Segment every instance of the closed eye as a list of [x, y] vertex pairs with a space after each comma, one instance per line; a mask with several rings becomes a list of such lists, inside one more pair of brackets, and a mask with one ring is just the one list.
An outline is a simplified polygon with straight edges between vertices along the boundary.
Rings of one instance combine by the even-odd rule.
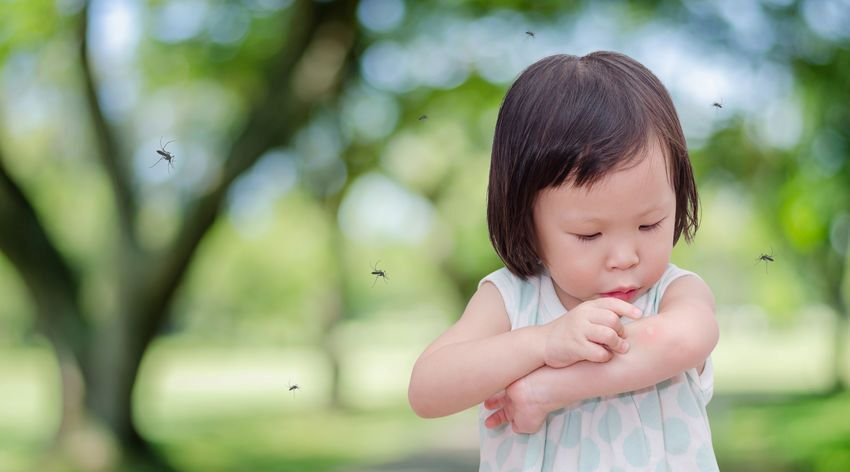
[[591, 241], [601, 236], [601, 233], [593, 233], [595, 234], [587, 235], [575, 234], [576, 237], [581, 241]]
[[650, 225], [642, 225], [638, 228], [642, 231], [652, 231], [659, 228], [664, 219], [662, 219], [655, 223]]

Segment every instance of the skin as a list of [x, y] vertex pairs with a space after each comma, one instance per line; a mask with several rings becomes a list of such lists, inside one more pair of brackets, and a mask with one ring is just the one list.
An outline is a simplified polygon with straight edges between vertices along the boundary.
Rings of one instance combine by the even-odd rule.
[[532, 433], [540, 429], [549, 412], [566, 407], [587, 398], [612, 395], [645, 388], [695, 367], [701, 372], [707, 355], [715, 347], [718, 337], [718, 330], [715, 322], [713, 297], [706, 284], [696, 277], [685, 276], [673, 281], [666, 291], [657, 316], [648, 317], [625, 327], [625, 334], [633, 346], [627, 354], [615, 356], [607, 363], [579, 362], [567, 368], [559, 369], [544, 366], [509, 385], [504, 391], [496, 393], [485, 401], [485, 407], [496, 410], [484, 423], [491, 429], [507, 422], [511, 424], [513, 431], [520, 433]]
[[[498, 410], [486, 421], [489, 428], [509, 421], [516, 432], [533, 432], [539, 429], [547, 413], [585, 398], [631, 391], [657, 383], [693, 367], [700, 368], [718, 340], [713, 296], [705, 283], [695, 277], [684, 276], [670, 284], [661, 303], [659, 316], [641, 318], [631, 303], [658, 281], [668, 264], [673, 245], [675, 195], [667, 175], [666, 157], [654, 141], [641, 156], [624, 168], [612, 171], [590, 188], [565, 185], [540, 191], [533, 210], [541, 260], [551, 275], [557, 296], [569, 314], [544, 325], [512, 329], [499, 291], [490, 283], [483, 284], [472, 298], [460, 319], [424, 351], [413, 368], [408, 398], [414, 411], [422, 417], [437, 417], [457, 412], [485, 401], [486, 407]], [[617, 298], [608, 293], [627, 288], [636, 289]], [[619, 319], [624, 316], [637, 319], [625, 327]]]
[[643, 294], [659, 279], [666, 269], [672, 253], [676, 205], [674, 191], [667, 179], [666, 160], [660, 149], [654, 145], [647, 156], [631, 167], [608, 175], [591, 188], [578, 188], [568, 184], [540, 191], [534, 207], [534, 220], [541, 258], [555, 284], [556, 293], [566, 309], [571, 310], [583, 302], [603, 297], [603, 293], [623, 288], [639, 288], [631, 301]]

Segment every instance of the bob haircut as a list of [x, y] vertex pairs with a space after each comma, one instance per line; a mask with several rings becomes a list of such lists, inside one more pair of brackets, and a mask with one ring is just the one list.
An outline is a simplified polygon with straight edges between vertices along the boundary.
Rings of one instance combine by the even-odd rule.
[[664, 86], [652, 72], [628, 56], [614, 52], [598, 51], [585, 56], [555, 55], [544, 58], [528, 67], [509, 89], [500, 108], [494, 134], [487, 200], [487, 215], [490, 238], [495, 250], [510, 271], [522, 279], [537, 274], [542, 270], [533, 221], [533, 206], [539, 191], [567, 183], [580, 187], [590, 187], [611, 172], [625, 168], [645, 151], [651, 140], [658, 140], [668, 162], [668, 177], [676, 196], [674, 246], [682, 234], [689, 243], [698, 227], [698, 195], [682, 129], [672, 101]]

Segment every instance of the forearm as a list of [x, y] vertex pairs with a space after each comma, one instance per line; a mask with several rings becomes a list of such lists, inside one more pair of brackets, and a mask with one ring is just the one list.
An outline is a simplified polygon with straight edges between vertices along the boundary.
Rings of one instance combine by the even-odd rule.
[[627, 353], [616, 355], [607, 363], [596, 363], [583, 361], [561, 369], [542, 367], [533, 373], [535, 389], [555, 409], [583, 399], [632, 391], [654, 385], [700, 364], [709, 356], [717, 341], [717, 324], [713, 317], [690, 318], [685, 316], [650, 316], [625, 326], [626, 335], [631, 347]]
[[476, 405], [494, 393], [545, 364], [543, 356], [539, 327], [528, 327], [507, 332], [487, 338], [447, 345], [420, 358], [414, 366], [410, 382], [408, 395], [411, 406], [419, 416], [428, 418], [439, 417], [455, 413]]

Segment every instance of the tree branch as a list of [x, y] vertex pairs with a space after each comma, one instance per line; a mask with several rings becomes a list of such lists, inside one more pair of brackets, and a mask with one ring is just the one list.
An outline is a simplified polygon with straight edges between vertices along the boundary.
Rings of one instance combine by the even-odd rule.
[[134, 222], [137, 204], [130, 177], [124, 163], [126, 162], [110, 125], [107, 121], [97, 95], [97, 86], [93, 73], [89, 51], [88, 33], [89, 11], [89, 2], [86, 2], [80, 14], [79, 31], [79, 60], [85, 85], [85, 98], [88, 105], [93, 122], [97, 150], [96, 154], [108, 176], [115, 201], [120, 225], [120, 231], [126, 242], [135, 247], [136, 243], [134, 228]]
[[167, 316], [167, 307], [201, 240], [217, 218], [228, 190], [237, 177], [252, 166], [268, 149], [287, 143], [296, 132], [307, 123], [312, 109], [324, 100], [336, 97], [341, 89], [341, 79], [354, 59], [354, 40], [356, 33], [355, 0], [323, 3], [306, 0], [298, 2], [290, 18], [289, 33], [286, 44], [266, 71], [267, 95], [255, 104], [242, 131], [230, 149], [219, 180], [192, 204], [172, 246], [150, 273], [149, 286], [151, 297], [150, 315], [141, 320], [140, 332], [150, 340], [154, 337]]
[[87, 339], [90, 333], [88, 324], [81, 315], [79, 300], [79, 281], [48, 235], [40, 222], [32, 205], [7, 171], [0, 150], [0, 229], [0, 249], [20, 274], [35, 306], [37, 325], [53, 344], [59, 355], [69, 352], [75, 357], [79, 365], [83, 365]]

